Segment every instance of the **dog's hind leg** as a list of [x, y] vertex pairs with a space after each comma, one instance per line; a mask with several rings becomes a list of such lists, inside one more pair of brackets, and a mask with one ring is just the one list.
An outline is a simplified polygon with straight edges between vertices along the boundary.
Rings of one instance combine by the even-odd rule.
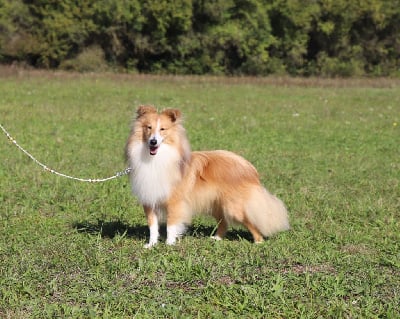
[[219, 240], [223, 239], [226, 233], [228, 228], [228, 224], [224, 216], [223, 212], [221, 208], [214, 208], [214, 210], [212, 214], [213, 216], [216, 220], [218, 224], [217, 226], [217, 230], [215, 234], [211, 236], [212, 239]]
[[258, 229], [256, 225], [249, 220], [248, 216], [246, 216], [246, 212], [241, 202], [236, 201], [232, 200], [227, 204], [225, 208], [225, 212], [227, 212], [227, 216], [228, 220], [231, 220], [236, 223], [239, 223], [246, 227], [252, 235], [255, 243], [259, 243], [263, 242], [264, 239], [262, 234]]
[[256, 226], [251, 223], [247, 218], [244, 218], [244, 219], [241, 223], [249, 230], [253, 237], [255, 243], [262, 243], [264, 240], [263, 236]]

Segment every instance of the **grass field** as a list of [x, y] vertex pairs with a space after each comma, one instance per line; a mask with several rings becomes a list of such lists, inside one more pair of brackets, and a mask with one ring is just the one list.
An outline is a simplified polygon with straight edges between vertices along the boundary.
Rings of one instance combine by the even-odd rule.
[[36, 165], [2, 135], [0, 142], [0, 318], [400, 318], [400, 82], [395, 80], [241, 79], [105, 75], [83, 75], [9, 70], [0, 74], [0, 121], [20, 144], [48, 166], [70, 175], [87, 178], [107, 177], [125, 168], [123, 149], [135, 108], [141, 104], [180, 108], [184, 112], [186, 126], [193, 149], [229, 149], [246, 157], [258, 168], [263, 184], [286, 203], [290, 214], [291, 230], [273, 237], [259, 245], [251, 244], [249, 232], [239, 227], [232, 228], [226, 240], [216, 243], [209, 238], [215, 228], [214, 220], [197, 217], [187, 235], [173, 248], [162, 243], [150, 250], [143, 249], [148, 233], [142, 210], [131, 195], [128, 180], [124, 177], [102, 184], [81, 183], [52, 175]]

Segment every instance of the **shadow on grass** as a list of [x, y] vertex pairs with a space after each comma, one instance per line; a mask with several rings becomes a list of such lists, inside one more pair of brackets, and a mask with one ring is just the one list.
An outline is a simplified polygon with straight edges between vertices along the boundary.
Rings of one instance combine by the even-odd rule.
[[[99, 235], [103, 238], [113, 238], [119, 235], [123, 235], [127, 237], [134, 238], [138, 240], [144, 240], [148, 239], [149, 233], [148, 227], [145, 225], [133, 225], [135, 226], [128, 225], [121, 221], [107, 221], [99, 220], [95, 223], [91, 222], [78, 222], [73, 224], [73, 227], [79, 232], [95, 235]], [[215, 233], [216, 228], [215, 227], [200, 225], [188, 226], [185, 236], [191, 236], [197, 238], [208, 237]], [[239, 240], [244, 239], [248, 241], [253, 241], [251, 234], [248, 231], [240, 229], [230, 229], [226, 235], [225, 238], [229, 240]], [[162, 238], [166, 238], [166, 228], [162, 226], [160, 228], [160, 235]]]
[[144, 239], [148, 236], [148, 227], [144, 225], [130, 226], [121, 221], [109, 221], [97, 220], [97, 222], [78, 222], [73, 224], [73, 226], [77, 231], [81, 233], [85, 233], [98, 236], [99, 234], [103, 238], [109, 238], [113, 239], [115, 236], [126, 234], [123, 236], [135, 238], [139, 240]]

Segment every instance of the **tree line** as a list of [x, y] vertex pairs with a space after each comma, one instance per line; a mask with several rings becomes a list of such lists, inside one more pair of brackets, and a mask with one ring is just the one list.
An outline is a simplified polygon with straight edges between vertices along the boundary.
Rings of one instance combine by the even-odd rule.
[[16, 63], [43, 68], [58, 68], [82, 71], [93, 71], [112, 68], [133, 72], [185, 74], [267, 75], [274, 74], [337, 76], [400, 76], [400, 0], [173, 0], [0, 0], [0, 63]]

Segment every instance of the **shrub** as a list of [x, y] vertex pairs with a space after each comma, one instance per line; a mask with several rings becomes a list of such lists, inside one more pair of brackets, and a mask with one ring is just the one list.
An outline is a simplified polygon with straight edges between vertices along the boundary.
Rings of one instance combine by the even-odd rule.
[[135, 72], [143, 72], [193, 74], [238, 74], [261, 75], [273, 73], [297, 75], [349, 76], [366, 74], [381, 75], [397, 75], [400, 68], [400, 23], [400, 1], [371, 0], [358, 2], [343, 0], [329, 1], [273, 0], [269, 1], [257, 0], [131, 0], [127, 1], [115, 0], [83, 1], [69, 0], [58, 1], [50, 0], [0, 0], [0, 62], [21, 61], [37, 67], [58, 68], [86, 71], [103, 70], [107, 63]]
[[105, 55], [103, 50], [98, 46], [95, 45], [90, 47], [86, 48], [79, 54], [75, 58], [66, 60], [61, 63], [60, 66], [61, 69], [66, 70], [82, 72], [86, 72], [107, 71], [109, 67], [105, 59]]

